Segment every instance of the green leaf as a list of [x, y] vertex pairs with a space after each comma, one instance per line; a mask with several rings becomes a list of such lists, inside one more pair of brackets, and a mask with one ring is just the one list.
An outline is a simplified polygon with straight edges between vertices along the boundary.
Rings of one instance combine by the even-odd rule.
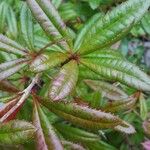
[[102, 93], [103, 96], [109, 98], [111, 100], [118, 100], [123, 99], [128, 97], [128, 95], [123, 91], [114, 85], [108, 83], [103, 81], [91, 80], [84, 80], [87, 85], [95, 91]]
[[56, 134], [53, 127], [52, 126], [49, 122], [47, 118], [44, 113], [40, 107], [41, 106], [37, 103], [39, 102], [34, 101], [33, 119], [33, 122], [36, 128], [38, 129], [36, 133], [36, 138], [37, 148], [40, 149], [46, 150], [50, 149], [55, 150], [63, 150], [63, 149], [62, 145], [60, 141], [56, 135]]
[[[96, 130], [98, 130], [102, 128], [112, 128], [118, 130], [124, 131], [124, 132], [128, 131], [127, 133], [134, 133], [135, 131], [133, 127], [120, 119], [120, 118], [109, 113], [102, 112], [101, 110], [96, 110], [89, 108], [85, 106], [81, 106], [74, 103], [54, 102], [48, 99], [39, 99], [40, 103], [46, 107], [51, 111], [55, 113], [55, 114], [68, 121], [75, 125], [82, 127], [91, 129]], [[129, 127], [129, 131], [128, 130]], [[131, 131], [130, 129], [131, 127]]]
[[101, 97], [102, 99], [101, 94], [100, 92], [93, 92], [92, 95], [92, 99], [91, 97], [92, 101], [90, 101], [90, 106], [93, 108], [99, 108], [101, 103], [100, 104], [101, 100]]
[[77, 144], [67, 141], [62, 141], [62, 142], [64, 146], [67, 150], [87, 150], [81, 146], [82, 145]]
[[3, 1], [4, 2], [0, 3], [0, 21], [1, 19], [0, 24], [0, 33], [3, 33], [5, 29], [6, 21], [6, 16], [8, 8], [6, 3]]
[[62, 3], [62, 4], [59, 9], [60, 14], [64, 21], [66, 21], [75, 20], [78, 16], [77, 12], [76, 11], [74, 3], [68, 2], [66, 3]]
[[118, 59], [125, 59], [121, 53], [119, 52], [121, 51], [116, 51], [115, 49], [107, 48], [103, 49], [99, 51], [96, 51], [92, 53], [82, 56], [82, 58], [101, 58], [99, 59], [103, 58], [107, 58]]
[[87, 67], [96, 73], [102, 76], [107, 79], [111, 80], [120, 81], [120, 82], [128, 85], [132, 87], [136, 88], [140, 90], [146, 91], [150, 91], [150, 78], [136, 66], [135, 65], [130, 63], [127, 61], [122, 59], [106, 58], [101, 58], [99, 57], [98, 59], [88, 58], [80, 59], [80, 62]]
[[103, 111], [108, 112], [113, 112], [111, 113], [118, 112], [129, 110], [134, 107], [137, 100], [135, 99], [137, 98], [135, 98], [131, 96], [131, 97], [124, 99], [121, 100], [120, 98], [120, 100], [111, 102], [106, 105], [103, 109]]
[[88, 32], [91, 27], [92, 29], [92, 27], [95, 23], [95, 21], [96, 23], [98, 19], [99, 20], [102, 16], [102, 15], [98, 13], [99, 14], [95, 14], [84, 26], [83, 28], [82, 26], [81, 32], [80, 30], [74, 44], [74, 48], [75, 50], [80, 48], [80, 47], [84, 40], [87, 35]]
[[66, 50], [70, 50], [69, 49], [68, 45], [70, 45], [70, 35], [68, 34], [68, 30], [66, 26], [60, 17], [57, 11], [53, 5], [52, 5], [51, 1], [47, 0], [27, 0], [27, 2], [34, 16], [41, 26], [47, 35], [54, 40], [63, 39], [61, 38], [66, 38], [67, 41], [60, 42], [61, 47]]
[[93, 1], [89, 1], [89, 3], [92, 9], [94, 9], [98, 8], [98, 7], [100, 4], [102, 0], [91, 0]]
[[116, 150], [115, 148], [108, 144], [102, 141], [99, 136], [90, 132], [86, 131], [85, 131], [82, 129], [76, 128], [68, 125], [66, 124], [59, 123], [55, 124], [55, 126], [60, 133], [62, 134], [64, 138], [71, 141], [76, 143], [80, 143], [84, 145], [84, 146], [89, 148], [91, 150], [96, 150], [100, 149], [105, 150], [111, 149], [109, 150]]
[[27, 59], [17, 59], [15, 60], [9, 61], [5, 63], [0, 64], [0, 81], [1, 81], [8, 78], [9, 77], [20, 70], [25, 66], [27, 65], [28, 61]]
[[148, 13], [144, 15], [143, 19], [141, 21], [143, 28], [149, 35], [150, 33], [150, 12], [148, 12]]
[[32, 15], [29, 9], [26, 4], [25, 2], [22, 7], [20, 16], [21, 30], [22, 36], [23, 38], [30, 50], [34, 50], [34, 39], [33, 30], [33, 26]]
[[31, 124], [27, 122], [23, 121], [16, 120], [12, 121], [8, 122], [10, 123], [0, 124], [0, 143], [3, 144], [19, 144], [27, 142], [29, 139], [33, 138], [35, 131], [35, 127]]
[[105, 79], [103, 77], [97, 74], [88, 68], [81, 64], [79, 66], [79, 77], [82, 79], [89, 79], [96, 80], [100, 80]]
[[1, 50], [5, 52], [10, 53], [21, 55], [23, 56], [27, 54], [26, 49], [19, 44], [12, 40], [1, 34], [0, 35], [0, 52]]
[[62, 2], [62, 0], [52, 0], [52, 3], [55, 7], [56, 8], [58, 9]]
[[86, 131], [82, 129], [76, 128], [66, 124], [62, 123], [58, 123], [54, 124], [54, 125], [58, 131], [62, 134], [65, 139], [70, 140], [77, 143], [80, 142], [82, 143], [89, 142], [99, 141], [100, 139], [101, 138], [97, 135], [93, 133]]
[[140, 104], [140, 115], [143, 120], [145, 120], [147, 118], [148, 114], [148, 110], [147, 106], [146, 101], [143, 94], [141, 93], [139, 98]]
[[[85, 28], [83, 28], [77, 37], [77, 41], [79, 41], [80, 42], [74, 42], [76, 43], [74, 48], [75, 50], [79, 50], [79, 53], [84, 54], [90, 53], [94, 51], [99, 50], [103, 48], [111, 45], [115, 43], [119, 40], [125, 35], [127, 34], [134, 24], [136, 24], [142, 17], [149, 7], [150, 5], [150, 1], [148, 0], [128, 0], [112, 10], [112, 11], [107, 13], [105, 16], [100, 19], [98, 19], [90, 26], [85, 25]], [[84, 39], [81, 44], [79, 39], [82, 36], [83, 32], [82, 30], [86, 30], [87, 31], [86, 34], [84, 32]], [[77, 44], [78, 46], [78, 47], [76, 46]]]
[[103, 141], [99, 141], [95, 142], [87, 143], [86, 144], [89, 150], [118, 150], [116, 148], [109, 144]]
[[75, 88], [78, 78], [78, 65], [76, 61], [74, 60], [72, 60], [66, 64], [61, 68], [60, 72], [56, 76], [52, 82], [51, 87], [49, 92], [49, 96], [52, 100], [57, 101], [55, 100], [60, 100], [66, 97], [71, 92], [73, 92], [71, 91]]
[[55, 52], [51, 53], [46, 53], [38, 55], [32, 62], [30, 66], [30, 69], [35, 72], [38, 72], [53, 68], [53, 67], [58, 66], [66, 60], [67, 60], [67, 55], [64, 54], [59, 52]]
[[12, 38], [16, 39], [18, 35], [18, 31], [17, 22], [16, 15], [12, 8], [10, 8], [12, 7], [8, 5], [7, 16], [6, 14], [6, 19], [8, 26], [8, 28], [7, 35]]

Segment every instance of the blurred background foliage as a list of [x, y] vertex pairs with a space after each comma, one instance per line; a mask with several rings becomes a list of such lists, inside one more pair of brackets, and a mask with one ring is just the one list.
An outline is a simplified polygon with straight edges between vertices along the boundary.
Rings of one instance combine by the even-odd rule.
[[[134, 125], [137, 132], [133, 135], [127, 135], [110, 130], [100, 131], [99, 134], [103, 141], [107, 141], [107, 143], [115, 147], [120, 150], [137, 150], [142, 149], [142, 143], [150, 138], [150, 129], [148, 128], [150, 125], [149, 121], [150, 111], [150, 95], [147, 93], [140, 93], [138, 100], [134, 106], [130, 111], [117, 114], [125, 120]], [[63, 19], [70, 28], [70, 32], [76, 36], [76, 33], [91, 16], [98, 12], [104, 14], [111, 9], [119, 4], [123, 0], [52, 0], [53, 3], [58, 10], [61, 15]], [[113, 46], [115, 49], [119, 48], [121, 53], [131, 62], [136, 64], [144, 70], [150, 75], [150, 12], [148, 12], [143, 18], [140, 23], [136, 25], [126, 37], [121, 41], [120, 41]], [[21, 33], [20, 14], [22, 5], [25, 1], [17, 0], [0, 0], [0, 32], [17, 41], [18, 41], [24, 45], [24, 42], [28, 42], [23, 38]], [[78, 86], [76, 90], [79, 96], [85, 98], [89, 102], [93, 99], [101, 99], [100, 104], [101, 106], [105, 105], [105, 99], [102, 93], [93, 92], [86, 84], [82, 82]], [[33, 46], [40, 48], [49, 42], [47, 38], [42, 30], [33, 18], [34, 38], [34, 42]], [[0, 63], [10, 60], [17, 56], [3, 52], [0, 55]], [[30, 103], [27, 103], [22, 111], [24, 111], [24, 116], [19, 116], [19, 118], [25, 119], [29, 119], [27, 114], [30, 113]], [[121, 85], [120, 85], [124, 90], [127, 93], [131, 95], [135, 92], [134, 89]], [[13, 76], [14, 80], [14, 85], [16, 80], [18, 79], [20, 74]], [[58, 118], [53, 116], [53, 118], [49, 117], [52, 122], [56, 122], [54, 121]], [[3, 92], [0, 92], [0, 97], [2, 97], [7, 93]], [[106, 149], [114, 149], [106, 145]], [[24, 146], [29, 150], [28, 143]], [[5, 146], [5, 148], [1, 147], [0, 149], [7, 149]], [[24, 74], [28, 74], [28, 72], [24, 72]], [[93, 102], [90, 106], [94, 106]], [[78, 87], [81, 89], [78, 92]], [[103, 142], [101, 145], [105, 145]], [[10, 149], [10, 147], [7, 148]]]

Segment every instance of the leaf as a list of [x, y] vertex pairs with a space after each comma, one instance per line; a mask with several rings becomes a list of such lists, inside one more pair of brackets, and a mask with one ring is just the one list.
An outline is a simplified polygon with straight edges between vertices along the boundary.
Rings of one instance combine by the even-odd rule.
[[106, 105], [103, 109], [103, 111], [108, 112], [113, 112], [111, 113], [117, 112], [129, 110], [134, 106], [137, 100], [135, 99], [137, 98], [135, 98], [131, 96], [131, 97], [124, 99], [111, 102]]
[[111, 80], [118, 81], [127, 85], [135, 88], [141, 90], [146, 91], [150, 91], [150, 78], [136, 66], [133, 64], [132, 64], [125, 60], [120, 59], [106, 58], [101, 58], [101, 60], [100, 57], [98, 59], [88, 58], [80, 59], [80, 62], [87, 67], [96, 73], [102, 76], [107, 79]]
[[58, 9], [62, 2], [62, 0], [52, 0], [52, 4], [54, 5], [56, 9]]
[[121, 51], [117, 51], [114, 49], [108, 48], [104, 48], [106, 49], [103, 49], [99, 51], [99, 50], [89, 54], [82, 56], [82, 58], [94, 58], [92, 59], [97, 58], [95, 59], [101, 58], [99, 59], [104, 58], [108, 58], [117, 59], [121, 59], [125, 60], [125, 59], [121, 53], [119, 52]]
[[78, 15], [76, 11], [75, 5], [73, 3], [69, 2], [65, 3], [62, 3], [59, 9], [59, 12], [61, 16], [65, 22], [69, 21], [74, 20], [78, 17]]
[[149, 150], [150, 148], [150, 140], [148, 140], [143, 143], [142, 144], [145, 150]]
[[97, 19], [98, 20], [102, 17], [101, 14], [97, 13], [99, 14], [95, 14], [92, 18], [91, 16], [91, 20], [90, 18], [89, 20], [84, 26], [78, 34], [74, 44], [74, 48], [75, 50], [80, 48], [80, 47], [84, 40], [90, 28], [92, 28], [92, 27], [95, 23], [96, 21], [97, 23]]
[[0, 118], [4, 116], [2, 115], [4, 115], [13, 107], [17, 104], [18, 99], [17, 98], [13, 98], [13, 99], [3, 105], [0, 109]]
[[87, 150], [81, 146], [82, 145], [77, 144], [67, 141], [62, 141], [63, 144], [66, 149], [75, 150]]
[[[124, 126], [119, 126], [121, 125], [116, 126], [114, 129], [120, 132], [128, 134], [134, 134], [136, 132], [134, 127], [126, 122], [124, 122]], [[125, 126], [126, 124], [126, 128]]]
[[17, 59], [5, 62], [0, 64], [0, 69], [1, 71], [4, 70], [8, 69], [14, 66], [28, 61], [28, 59], [24, 58], [19, 58], [21, 59]]
[[92, 142], [100, 140], [100, 137], [97, 135], [93, 133], [86, 131], [85, 130], [74, 127], [71, 126], [63, 123], [57, 123], [53, 125], [55, 126], [55, 128], [62, 134], [65, 139], [70, 140], [76, 143], [80, 143], [79, 142], [83, 143], [88, 142]]
[[51, 87], [49, 92], [49, 96], [52, 100], [56, 101], [64, 98], [75, 88], [77, 80], [78, 80], [78, 65], [76, 61], [72, 60], [66, 64], [61, 68], [60, 72], [56, 76], [52, 82]]
[[1, 34], [0, 35], [0, 50], [4, 51], [8, 53], [11, 53], [21, 55], [23, 56], [27, 54], [25, 48], [21, 46], [21, 45], [12, 40]]
[[15, 93], [19, 92], [19, 88], [18, 90], [16, 86], [15, 86], [10, 82], [6, 80], [2, 80], [4, 81], [0, 81], [0, 89], [1, 91], [5, 91], [11, 93]]
[[6, 18], [7, 23], [8, 25], [8, 29], [7, 34], [8, 36], [13, 38], [16, 39], [18, 35], [18, 31], [17, 22], [16, 15], [12, 8], [10, 8], [12, 7], [8, 5], [7, 7], [8, 7]]
[[101, 97], [102, 99], [101, 94], [102, 93], [97, 92], [93, 92], [92, 95], [92, 99], [91, 97], [92, 101], [90, 101], [90, 106], [93, 108], [99, 108], [100, 107]]
[[145, 134], [149, 136], [148, 137], [150, 136], [150, 120], [146, 120], [143, 122], [143, 126], [144, 132]]
[[101, 150], [106, 150], [110, 149], [112, 150], [116, 150], [115, 148], [106, 143], [101, 140], [99, 136], [90, 132], [86, 131], [85, 131], [82, 129], [77, 128], [70, 126], [66, 124], [61, 123], [57, 123], [56, 125], [55, 123], [55, 126], [60, 133], [62, 134], [64, 138], [71, 141], [76, 143], [80, 143], [84, 145], [82, 146], [88, 147], [88, 149], [92, 150], [103, 149]]
[[149, 35], [150, 33], [150, 13], [148, 11], [148, 13], [144, 15], [143, 19], [141, 21], [143, 28]]
[[[5, 123], [15, 118], [17, 114], [22, 107], [25, 102], [29, 96], [32, 90], [32, 89], [35, 85], [36, 84], [38, 83], [40, 76], [40, 74], [37, 74], [32, 80], [32, 81], [27, 88], [18, 95], [17, 94], [16, 100], [17, 98], [17, 102], [16, 105], [15, 105], [9, 109], [8, 110], [0, 119], [0, 123]], [[9, 106], [8, 108], [10, 108]]]
[[148, 114], [148, 108], [146, 102], [146, 101], [143, 94], [141, 93], [139, 98], [140, 104], [140, 115], [143, 120], [145, 120], [147, 118]]
[[[50, 110], [51, 111], [60, 117], [70, 122], [75, 125], [82, 127], [91, 129], [96, 130], [98, 130], [102, 128], [114, 128], [117, 130], [121, 129], [125, 131], [128, 129], [129, 125], [116, 116], [112, 115], [113, 114], [103, 112], [100, 110], [96, 110], [83, 106], [78, 105], [74, 103], [69, 103], [65, 104], [62, 102], [52, 102], [51, 100], [45, 99], [39, 99], [40, 103]], [[134, 130], [131, 130], [131, 134], [133, 131]], [[134, 129], [132, 126], [131, 127]]]
[[47, 0], [27, 0], [27, 2], [34, 16], [45, 32], [48, 36], [54, 40], [63, 39], [61, 38], [66, 38], [67, 40], [67, 42], [65, 41], [59, 43], [63, 49], [68, 50], [69, 50], [69, 46], [68, 48], [69, 42], [68, 43], [69, 38], [68, 33], [66, 26], [60, 17], [57, 11], [53, 5], [52, 6], [51, 1]]
[[114, 85], [108, 83], [103, 81], [93, 80], [84, 80], [85, 83], [91, 88], [95, 91], [102, 93], [103, 96], [108, 98], [112, 100], [118, 100], [123, 99], [128, 97], [128, 95], [123, 91]]
[[24, 121], [14, 120], [8, 123], [2, 124], [0, 124], [0, 143], [3, 144], [11, 144], [11, 145], [24, 143], [28, 141], [29, 139], [33, 138], [34, 134], [36, 129], [35, 128], [32, 124], [29, 123]]
[[32, 15], [29, 9], [26, 4], [27, 3], [24, 3], [21, 10], [20, 18], [21, 30], [22, 36], [23, 38], [30, 50], [34, 50], [34, 39], [33, 30], [33, 26]]
[[27, 62], [22, 62], [19, 64], [17, 64], [12, 67], [0, 72], [0, 81], [4, 80], [5, 79], [6, 79], [12, 75], [17, 72], [25, 66]]
[[36, 135], [37, 149], [40, 150], [40, 149], [47, 150], [51, 149], [54, 150], [63, 150], [63, 149], [62, 145], [60, 141], [56, 135], [56, 134], [53, 127], [52, 127], [44, 113], [40, 107], [38, 103], [39, 102], [34, 101], [33, 119], [33, 122], [35, 126], [38, 130], [37, 129]]
[[6, 16], [8, 8], [6, 3], [4, 1], [0, 3], [0, 21], [1, 19], [0, 24], [0, 33], [3, 33], [5, 28], [6, 22]]
[[45, 53], [38, 56], [33, 60], [30, 66], [30, 69], [35, 72], [38, 72], [53, 68], [54, 67], [58, 66], [62, 63], [66, 61], [64, 60], [67, 60], [67, 55], [64, 54], [59, 52], [55, 52], [51, 53]]
[[89, 150], [99, 150], [97, 149], [102, 150], [118, 150], [116, 148], [109, 144], [105, 142], [100, 140], [100, 141], [95, 142], [91, 142], [87, 143], [86, 144]]
[[75, 42], [76, 44], [74, 45], [79, 45], [78, 47], [74, 47], [77, 52], [78, 49], [80, 54], [85, 54], [90, 53], [94, 51], [99, 50], [105, 47], [110, 46], [115, 43], [119, 40], [125, 35], [129, 32], [133, 25], [137, 23], [142, 17], [149, 7], [150, 5], [150, 1], [148, 0], [128, 0], [112, 10], [112, 11], [107, 13], [104, 17], [101, 18], [96, 20], [93, 25], [89, 26], [85, 25], [85, 26], [78, 35], [77, 38], [77, 41], [81, 41], [78, 39], [82, 36], [83, 32], [82, 30], [86, 30], [87, 31], [85, 35], [84, 33], [84, 39], [82, 43], [78, 42]]
[[100, 80], [105, 79], [103, 77], [97, 74], [88, 68], [81, 64], [79, 66], [79, 78], [84, 79], [89, 79], [96, 80]]

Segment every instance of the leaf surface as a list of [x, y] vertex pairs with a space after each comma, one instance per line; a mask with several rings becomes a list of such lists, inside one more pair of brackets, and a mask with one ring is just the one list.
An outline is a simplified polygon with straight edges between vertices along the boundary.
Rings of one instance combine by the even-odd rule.
[[49, 97], [53, 100], [55, 101], [58, 100], [65, 98], [71, 91], [75, 88], [77, 80], [78, 80], [78, 65], [76, 61], [72, 60], [66, 64], [61, 68], [60, 72], [56, 76], [52, 82], [52, 83], [49, 93]]
[[45, 53], [38, 56], [33, 60], [30, 66], [30, 69], [35, 72], [38, 72], [50, 69], [54, 67], [58, 66], [66, 60], [67, 60], [67, 55], [64, 54], [59, 52], [55, 52], [51, 53]]
[[80, 60], [81, 63], [96, 73], [102, 76], [107, 79], [111, 80], [118, 81], [125, 84], [140, 90], [146, 91], [150, 91], [150, 78], [136, 66], [125, 60], [120, 59], [106, 58], [101, 58], [96, 59], [90, 58], [85, 58]]
[[[117, 129], [118, 128], [122, 128], [119, 130], [126, 128], [124, 129], [128, 128], [129, 125], [116, 116], [112, 115], [113, 114], [103, 112], [100, 110], [96, 110], [83, 106], [78, 105], [74, 103], [68, 103], [66, 104], [62, 102], [52, 102], [51, 100], [47, 99], [39, 99], [40, 103], [46, 107], [51, 111], [55, 113], [55, 114], [68, 121], [75, 125], [81, 126], [82, 127], [91, 129], [96, 130], [98, 130], [102, 128], [113, 128]], [[133, 131], [132, 129], [131, 132]]]
[[[68, 32], [66, 26], [60, 17], [54, 6], [52, 5], [51, 1], [47, 0], [27, 0], [27, 2], [34, 16], [37, 20], [47, 35], [54, 40], [56, 40], [64, 38], [68, 39]], [[69, 50], [68, 44], [69, 45], [66, 41], [63, 41], [58, 44], [62, 45], [60, 46], [66, 50]]]
[[[129, 32], [133, 25], [137, 23], [143, 16], [145, 12], [146, 12], [150, 5], [150, 1], [148, 0], [128, 0], [112, 10], [113, 11], [109, 12], [103, 17], [99, 19], [98, 18], [92, 26], [89, 26], [85, 25], [85, 26], [78, 35], [75, 44], [75, 50], [79, 50], [80, 55], [81, 54], [85, 54], [90, 53], [94, 51], [99, 50], [105, 47], [109, 46], [113, 44], [119, 40], [125, 35]], [[84, 34], [84, 39], [82, 43], [80, 43], [80, 40], [79, 40], [83, 33], [84, 33], [83, 30], [85, 30], [87, 31], [85, 35]]]
[[8, 123], [2, 124], [0, 124], [0, 143], [3, 144], [11, 144], [11, 145], [15, 144], [19, 144], [27, 142], [29, 139], [33, 138], [34, 134], [36, 130], [34, 126], [31, 124], [27, 122], [18, 120], [13, 120]]
[[108, 83], [103, 81], [93, 80], [84, 80], [87, 85], [95, 91], [97, 91], [103, 94], [103, 96], [108, 98], [112, 100], [118, 100], [123, 99], [128, 97], [128, 95], [123, 91], [114, 85]]
[[33, 26], [32, 15], [29, 9], [26, 4], [25, 2], [22, 7], [20, 16], [21, 30], [22, 36], [23, 38], [30, 50], [34, 50], [34, 38], [33, 31], [34, 33]]
[[135, 98], [131, 96], [131, 97], [124, 99], [116, 101], [111, 102], [106, 105], [103, 109], [103, 111], [108, 112], [113, 112], [111, 113], [118, 112], [129, 110], [134, 107], [137, 100], [135, 99], [137, 98]]
[[19, 44], [5, 36], [1, 34], [0, 35], [0, 50], [4, 51], [8, 53], [11, 53], [21, 55], [23, 56], [27, 54], [25, 48], [23, 47]]
[[63, 150], [63, 149], [62, 145], [60, 141], [56, 135], [56, 134], [53, 127], [50, 124], [47, 117], [46, 116], [40, 107], [38, 103], [39, 102], [34, 102], [33, 118], [33, 122], [35, 126], [38, 130], [37, 129], [36, 135], [37, 149], [40, 150], [40, 149], [45, 150], [50, 150], [48, 149], [57, 150]]

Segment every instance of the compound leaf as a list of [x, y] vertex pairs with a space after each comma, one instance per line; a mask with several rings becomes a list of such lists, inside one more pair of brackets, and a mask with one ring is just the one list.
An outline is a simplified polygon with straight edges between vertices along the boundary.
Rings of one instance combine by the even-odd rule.
[[[99, 18], [91, 25], [85, 25], [85, 26], [81, 31], [77, 37], [76, 41], [78, 41], [79, 42], [75, 42], [75, 46], [74, 48], [75, 50], [79, 50], [79, 53], [84, 54], [90, 53], [92, 52], [103, 48], [109, 46], [113, 44], [119, 40], [129, 32], [133, 25], [137, 23], [143, 16], [145, 12], [146, 12], [150, 5], [150, 1], [148, 0], [128, 0], [112, 10], [112, 11], [107, 13], [104, 17]], [[84, 38], [83, 41], [80, 42], [80, 36], [81, 38], [83, 33], [84, 34]], [[85, 33], [84, 31], [86, 30], [87, 32]]]

